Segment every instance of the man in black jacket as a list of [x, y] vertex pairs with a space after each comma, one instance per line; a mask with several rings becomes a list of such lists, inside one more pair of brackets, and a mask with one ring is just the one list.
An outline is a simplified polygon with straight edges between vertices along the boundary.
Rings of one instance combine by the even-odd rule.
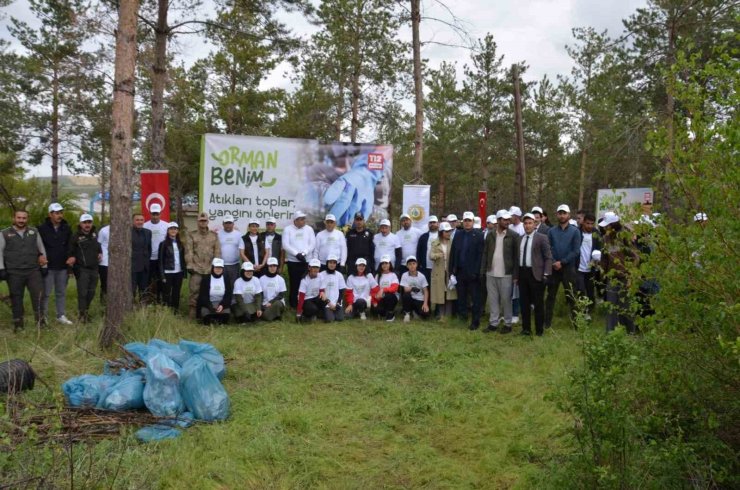
[[56, 317], [58, 322], [67, 325], [73, 324], [66, 316], [66, 292], [69, 273], [67, 263], [69, 244], [72, 233], [71, 228], [63, 217], [63, 206], [58, 203], [52, 203], [48, 208], [48, 218], [37, 228], [46, 249], [48, 261], [48, 273], [44, 280], [44, 291], [42, 301], [42, 306], [43, 317], [48, 318], [48, 309], [49, 299], [53, 290], [55, 294]]
[[367, 262], [367, 266], [366, 270], [371, 271], [375, 270], [374, 258], [375, 250], [373, 239], [373, 233], [368, 230], [363, 215], [359, 212], [355, 214], [353, 227], [346, 233], [347, 249], [347, 276], [352, 275], [356, 273], [356, 260], [363, 257]]
[[[276, 219], [271, 217], [266, 219], [266, 231], [260, 233], [259, 236], [267, 252], [268, 259], [272, 257], [276, 258], [278, 261], [278, 272], [282, 271], [283, 265], [285, 262], [285, 254], [282, 245], [282, 235], [276, 232]], [[266, 267], [263, 272], [267, 271]]]
[[140, 213], [133, 214], [132, 247], [131, 251], [132, 291], [133, 298], [136, 298], [137, 290], [139, 294], [139, 301], [144, 303], [147, 296], [147, 290], [149, 282], [151, 247], [151, 231], [144, 228], [144, 216]]
[[98, 277], [98, 265], [102, 257], [102, 248], [97, 239], [97, 234], [94, 228], [92, 215], [84, 214], [80, 218], [80, 223], [77, 231], [70, 240], [67, 264], [73, 267], [77, 283], [78, 303], [78, 317], [81, 323], [89, 323], [89, 306], [94, 298], [96, 290]]
[[437, 216], [433, 215], [429, 217], [428, 224], [428, 231], [422, 234], [419, 238], [417, 247], [416, 256], [419, 262], [419, 269], [426, 278], [428, 283], [431, 284], [432, 261], [429, 255], [431, 248], [431, 244], [438, 236], [439, 222]]
[[463, 215], [463, 229], [456, 232], [452, 243], [450, 257], [450, 272], [456, 277], [458, 294], [457, 307], [457, 315], [466, 322], [468, 307], [468, 296], [472, 297], [472, 319], [469, 329], [474, 330], [479, 329], [481, 313], [480, 269], [484, 246], [483, 235], [480, 229], [473, 229], [474, 214], [466, 211]]

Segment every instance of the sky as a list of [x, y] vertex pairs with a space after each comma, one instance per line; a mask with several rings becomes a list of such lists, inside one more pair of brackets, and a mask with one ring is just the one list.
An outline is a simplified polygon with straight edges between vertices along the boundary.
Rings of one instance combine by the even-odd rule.
[[[528, 80], [540, 80], [544, 74], [554, 81], [558, 74], [568, 74], [573, 66], [564, 47], [572, 42], [571, 28], [592, 26], [598, 30], [608, 30], [611, 36], [618, 36], [623, 30], [622, 20], [646, 4], [646, 0], [523, 0], [516, 1], [488, 0], [447, 0], [443, 3], [436, 0], [422, 0], [422, 21], [420, 29], [422, 41], [450, 44], [466, 44], [454, 30], [443, 23], [431, 19], [437, 18], [449, 23], [456, 20], [472, 39], [481, 38], [490, 32], [498, 44], [499, 54], [504, 54], [504, 66], [523, 61], [530, 66], [524, 78]], [[469, 63], [469, 50], [429, 43], [422, 47], [422, 56], [429, 61], [430, 68], [437, 68], [442, 61], [457, 62], [459, 75], [465, 63]], [[17, 0], [9, 6], [0, 10], [0, 38], [12, 41], [7, 29], [10, 15], [33, 24], [35, 20], [28, 7], [27, 0]], [[181, 59], [188, 64], [207, 55], [211, 47], [196, 36], [182, 36], [176, 49]], [[281, 65], [261, 83], [263, 88], [277, 87], [291, 89], [289, 65]], [[295, 33], [306, 38], [317, 29], [298, 14], [286, 14], [281, 17]], [[32, 175], [50, 175], [50, 165], [44, 164], [30, 171]], [[404, 40], [410, 40], [410, 29], [399, 36]], [[443, 5], [454, 14], [453, 18]]]

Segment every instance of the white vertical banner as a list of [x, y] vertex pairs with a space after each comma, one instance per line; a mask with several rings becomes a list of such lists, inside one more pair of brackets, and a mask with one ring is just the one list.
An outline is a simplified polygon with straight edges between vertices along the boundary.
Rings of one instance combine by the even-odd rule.
[[427, 232], [427, 227], [430, 210], [430, 185], [404, 185], [403, 190], [403, 209], [402, 213], [408, 214], [411, 218], [413, 226]]

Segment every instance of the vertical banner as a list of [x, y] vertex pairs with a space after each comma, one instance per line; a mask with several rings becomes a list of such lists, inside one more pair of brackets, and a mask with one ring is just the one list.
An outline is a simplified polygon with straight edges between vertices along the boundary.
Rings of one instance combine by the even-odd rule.
[[150, 210], [151, 206], [156, 203], [161, 207], [161, 213], [160, 218], [166, 222], [170, 221], [169, 177], [168, 170], [143, 170], [140, 175], [141, 183], [141, 209], [144, 216], [145, 220], [149, 220], [151, 215]]
[[479, 191], [478, 196], [478, 214], [481, 220], [482, 228], [486, 228], [487, 210], [487, 191]]
[[426, 232], [429, 215], [430, 201], [430, 185], [404, 185], [403, 190], [403, 213], [409, 214], [411, 218], [413, 226]]

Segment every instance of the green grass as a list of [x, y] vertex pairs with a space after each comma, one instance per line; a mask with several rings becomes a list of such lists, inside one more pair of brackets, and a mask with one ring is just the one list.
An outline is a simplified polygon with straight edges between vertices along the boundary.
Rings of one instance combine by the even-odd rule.
[[[291, 322], [212, 328], [199, 326], [156, 307], [132, 313], [125, 332], [128, 339], [146, 341], [155, 336], [172, 342], [182, 338], [213, 343], [227, 358], [226, 388], [231, 398], [231, 417], [224, 423], [198, 425], [186, 430], [179, 439], [147, 445], [137, 443], [130, 433], [104, 443], [76, 445], [71, 456], [77, 487], [168, 488], [531, 488], [545, 481], [553, 456], [569, 449], [567, 429], [572, 423], [546, 397], [579, 361], [579, 336], [560, 320], [542, 339], [468, 331], [461, 322], [358, 322], [300, 325]], [[100, 320], [89, 326], [57, 327], [39, 333], [30, 329], [13, 335], [6, 308], [4, 307], [0, 338], [2, 357], [30, 358], [41, 377], [54, 389], [52, 394], [42, 384], [23, 396], [31, 400], [61, 399], [59, 384], [72, 375], [102, 372], [102, 361], [96, 343]], [[53, 486], [70, 486], [68, 452], [27, 444], [12, 453], [0, 455], [0, 484], [44, 473]]]

